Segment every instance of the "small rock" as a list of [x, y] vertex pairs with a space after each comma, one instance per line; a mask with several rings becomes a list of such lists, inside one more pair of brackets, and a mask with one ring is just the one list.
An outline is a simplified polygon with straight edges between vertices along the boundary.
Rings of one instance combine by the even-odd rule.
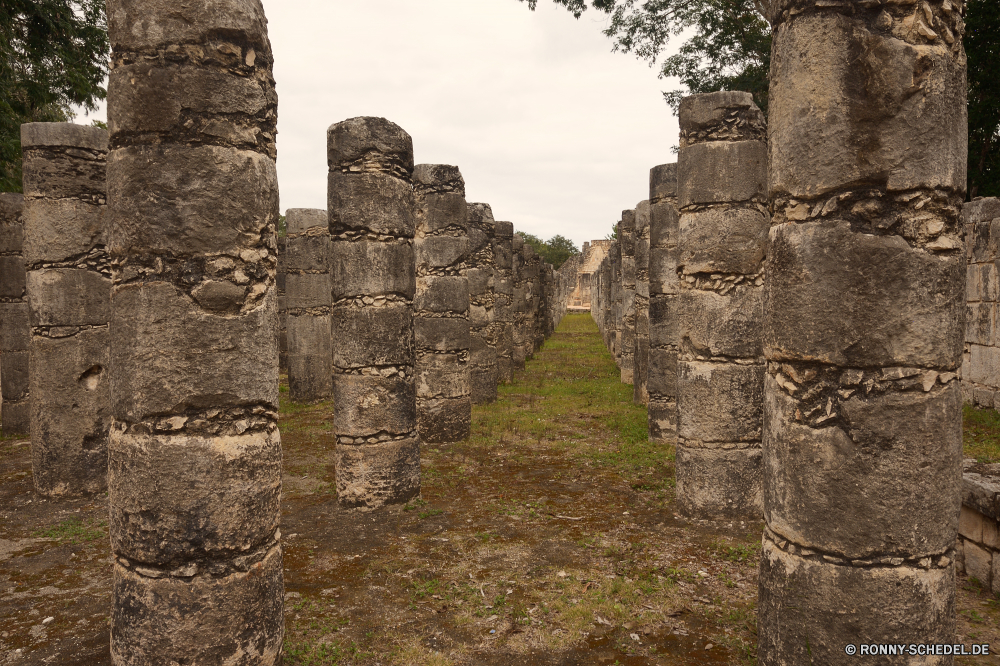
[[714, 645], [710, 643], [706, 645], [704, 649], [707, 650], [713, 649]]
[[46, 618], [42, 621], [42, 625], [47, 625], [53, 622], [55, 618], [51, 616]]

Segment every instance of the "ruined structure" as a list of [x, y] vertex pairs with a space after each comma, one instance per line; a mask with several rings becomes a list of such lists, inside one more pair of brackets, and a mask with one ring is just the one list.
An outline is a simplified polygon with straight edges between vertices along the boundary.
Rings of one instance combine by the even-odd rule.
[[111, 337], [111, 390], [114, 419], [109, 446], [110, 539], [114, 556], [111, 656], [114, 664], [225, 664], [255, 666], [280, 663], [283, 637], [282, 555], [278, 527], [282, 453], [277, 425], [278, 383], [275, 232], [278, 213], [275, 140], [277, 105], [265, 16], [259, 2], [178, 3], [108, 1], [107, 12], [112, 54], [108, 99], [111, 150], [107, 168], [110, 260], [113, 271]]
[[514, 287], [513, 264], [513, 226], [511, 222], [496, 221], [494, 225], [494, 235], [493, 248], [495, 277], [494, 282], [496, 298], [494, 310], [495, 324], [499, 327], [497, 349], [498, 382], [508, 383], [513, 380], [514, 370]]
[[679, 218], [676, 207], [677, 163], [658, 165], [650, 170], [649, 184], [650, 208], [649, 313], [648, 408], [648, 430], [651, 441], [673, 443], [677, 435], [677, 359], [679, 339], [677, 331], [677, 300], [679, 292], [679, 280], [677, 270], [677, 242], [679, 230]]
[[[108, 375], [111, 277], [105, 228], [106, 178], [108, 134], [105, 130], [66, 123], [34, 123], [22, 125], [24, 208], [24, 258], [30, 327], [30, 367], [32, 474], [36, 491], [47, 496], [76, 495], [104, 491], [107, 486], [108, 438], [111, 417]], [[13, 374], [24, 357], [12, 356], [10, 369]]]
[[1000, 300], [1000, 281], [996, 263], [1000, 258], [1000, 200], [993, 198], [981, 198], [963, 205], [963, 217], [967, 258], [967, 288], [966, 293], [968, 318], [965, 330], [965, 347], [961, 377], [964, 401], [982, 408], [1000, 408], [1000, 336], [997, 331], [997, 307]]
[[286, 214], [287, 235], [285, 241], [284, 266], [285, 270], [287, 357], [289, 396], [292, 401], [302, 403], [313, 402], [329, 398], [332, 393], [331, 287], [330, 256], [331, 244], [327, 211], [318, 209], [287, 209]]
[[0, 394], [2, 398], [2, 431], [4, 436], [28, 434], [30, 421], [29, 378], [29, 358], [30, 330], [28, 306], [26, 295], [26, 274], [23, 253], [23, 195], [12, 193], [0, 193]]
[[414, 300], [414, 332], [416, 341], [416, 400], [418, 428], [422, 441], [432, 443], [461, 441], [468, 437], [471, 425], [470, 364], [469, 282], [464, 264], [469, 244], [467, 211], [464, 180], [455, 166], [422, 164], [415, 167], [413, 179], [416, 197], [416, 234], [414, 246], [416, 266], [416, 290]]
[[611, 240], [596, 240], [584, 243], [579, 259], [579, 266], [574, 277], [574, 283], [569, 294], [567, 303], [569, 308], [590, 309], [592, 285], [595, 273], [599, 268], [611, 244]]
[[635, 249], [635, 210], [624, 210], [618, 226], [618, 240], [621, 253], [621, 303], [618, 362], [622, 384], [633, 384], [636, 323], [635, 312], [636, 282]]
[[761, 664], [854, 664], [844, 645], [862, 643], [952, 643], [955, 635], [954, 568], [961, 479], [961, 393], [957, 376], [962, 353], [965, 269], [959, 212], [966, 185], [967, 125], [961, 3], [861, 5], [773, 0], [766, 4], [773, 31], [769, 119], [771, 207], [773, 214], [765, 276], [764, 349], [768, 364], [765, 389], [764, 502], [766, 524], [759, 581], [759, 660]]
[[633, 348], [633, 399], [636, 404], [648, 404], [647, 384], [649, 351], [649, 280], [648, 276], [650, 245], [650, 201], [644, 200], [638, 204], [635, 210], [634, 252], [635, 278], [634, 314], [635, 328]]
[[980, 465], [972, 461], [967, 463], [963, 474], [961, 496], [962, 504], [959, 522], [959, 534], [957, 562], [959, 572], [978, 579], [986, 590], [990, 590], [994, 595], [1000, 595], [1000, 464]]
[[278, 329], [279, 369], [288, 371], [287, 308], [286, 281], [286, 268], [285, 264], [286, 252], [286, 234], [279, 234], [276, 241], [277, 245], [276, 293], [277, 295]]
[[678, 390], [677, 496], [684, 513], [701, 518], [743, 518], [755, 520], [761, 516], [761, 451], [764, 368], [762, 346], [762, 268], [767, 240], [767, 148], [765, 119], [747, 92], [719, 92], [685, 97], [681, 102], [679, 118], [681, 131], [677, 189], [679, 214], [678, 263], [679, 278], [678, 317], [679, 352], [677, 376]]
[[495, 320], [495, 281], [492, 237], [494, 224], [493, 214], [489, 205], [484, 203], [470, 203], [468, 209], [469, 256], [466, 263], [466, 275], [468, 280], [470, 299], [469, 309], [471, 394], [473, 404], [483, 404], [495, 401], [497, 396], [498, 373], [497, 350], [493, 324]]
[[515, 370], [524, 370], [527, 356], [527, 329], [528, 303], [527, 270], [525, 265], [523, 237], [515, 233], [512, 238], [512, 280], [513, 286], [512, 309], [512, 320], [513, 366]]
[[[328, 204], [331, 247], [334, 429], [337, 439], [336, 478], [340, 506], [373, 508], [388, 504], [404, 503], [420, 493], [419, 439], [416, 420], [413, 314], [413, 297], [415, 291], [413, 161], [412, 139], [403, 129], [383, 118], [358, 117], [332, 125], [327, 134], [329, 174]], [[433, 347], [434, 341], [417, 340], [422, 348]]]

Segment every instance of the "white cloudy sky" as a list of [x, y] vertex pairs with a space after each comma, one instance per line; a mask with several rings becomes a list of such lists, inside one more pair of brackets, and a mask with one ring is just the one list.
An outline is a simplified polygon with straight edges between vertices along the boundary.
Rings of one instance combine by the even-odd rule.
[[384, 116], [412, 135], [416, 162], [458, 164], [466, 181], [468, 200], [489, 202], [497, 219], [512, 221], [516, 228], [546, 239], [560, 233], [580, 246], [583, 241], [605, 237], [622, 212], [648, 196], [648, 173], [651, 166], [676, 160], [669, 148], [677, 143], [678, 124], [660, 93], [675, 82], [657, 79], [657, 70], [629, 55], [611, 52], [612, 41], [603, 35], [604, 15], [590, 9], [579, 20], [549, 0], [541, 0], [535, 13], [516, 0], [263, 0], [269, 21], [279, 99], [278, 168], [282, 207], [326, 207], [325, 129], [334, 122], [361, 115]]

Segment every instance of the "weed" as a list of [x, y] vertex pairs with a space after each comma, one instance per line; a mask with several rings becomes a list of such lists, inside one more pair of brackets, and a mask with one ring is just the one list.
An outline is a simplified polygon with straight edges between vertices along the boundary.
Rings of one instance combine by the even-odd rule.
[[57, 540], [61, 543], [68, 543], [72, 544], [95, 541], [106, 536], [107, 521], [90, 519], [83, 521], [76, 517], [71, 517], [51, 527], [34, 532], [32, 536]]
[[964, 427], [963, 446], [964, 457], [974, 458], [981, 463], [993, 463], [1000, 462], [1000, 413], [992, 409], [978, 409], [968, 404], [963, 407], [963, 423]]

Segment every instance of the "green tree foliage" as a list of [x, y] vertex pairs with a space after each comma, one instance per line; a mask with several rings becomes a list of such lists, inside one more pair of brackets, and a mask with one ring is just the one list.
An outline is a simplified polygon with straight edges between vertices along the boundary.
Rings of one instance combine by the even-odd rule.
[[557, 234], [547, 241], [543, 241], [535, 235], [520, 231], [517, 233], [525, 243], [531, 246], [538, 255], [542, 257], [543, 261], [552, 265], [556, 270], [569, 258], [581, 252], [570, 239]]
[[0, 5], [0, 139], [0, 191], [21, 191], [21, 163], [20, 124], [28, 122], [64, 122], [71, 118], [71, 105], [79, 105], [91, 111], [106, 94], [102, 85], [106, 77], [109, 48], [105, 19], [104, 0], [1, 0]]
[[968, 0], [966, 31], [964, 39], [968, 60], [969, 106], [969, 196], [1000, 196], [1000, 78], [997, 64], [1000, 60], [1000, 3], [996, 0]]
[[[678, 77], [684, 89], [663, 92], [666, 99], [675, 112], [683, 95], [728, 89], [751, 92], [760, 108], [767, 113], [771, 41], [771, 28], [763, 17], [758, 0], [591, 0], [590, 6], [609, 15], [610, 20], [604, 33], [614, 41], [613, 50], [630, 53], [653, 64], [657, 61], [670, 39], [688, 30], [690, 35], [674, 54], [661, 61], [660, 77]], [[996, 0], [967, 0], [965, 46], [968, 59], [969, 100], [969, 196], [1000, 196], [1000, 83], [996, 64], [1000, 58], [1000, 2]], [[586, 0], [552, 0], [564, 6], [578, 19], [588, 7]], [[538, 0], [520, 0], [534, 10]]]

